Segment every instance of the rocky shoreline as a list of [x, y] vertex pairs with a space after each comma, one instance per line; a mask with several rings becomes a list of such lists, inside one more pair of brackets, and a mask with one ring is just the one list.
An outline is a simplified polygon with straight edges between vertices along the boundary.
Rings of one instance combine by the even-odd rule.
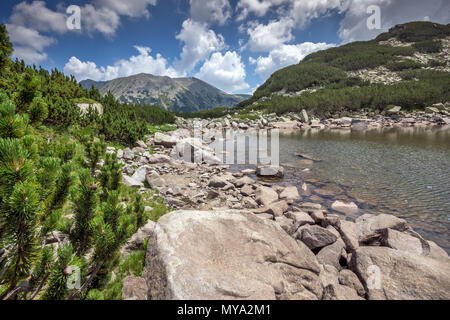
[[309, 115], [305, 110], [299, 113], [288, 113], [282, 116], [278, 116], [275, 114], [264, 114], [258, 111], [254, 111], [245, 118], [240, 118], [236, 113], [234, 116], [228, 115], [222, 118], [206, 120], [177, 118], [177, 123], [179, 127], [188, 129], [193, 127], [195, 122], [201, 123], [204, 128], [211, 129], [239, 129], [243, 130], [254, 129], [360, 129], [404, 127], [420, 127], [424, 128], [434, 126], [443, 126], [450, 125], [450, 102], [434, 104], [420, 112], [404, 112], [400, 106], [392, 106], [389, 110], [381, 112], [374, 111], [349, 113], [345, 112], [336, 114], [329, 118], [320, 119]]
[[[303, 194], [309, 192], [307, 183], [300, 187], [268, 183], [256, 177], [283, 177], [283, 167], [262, 167], [231, 173], [208, 146], [216, 131], [228, 128], [247, 130], [255, 128], [314, 129], [362, 127], [359, 118], [324, 120], [292, 120], [292, 115], [281, 118], [269, 115], [255, 120], [230, 121], [229, 117], [203, 122], [203, 142], [192, 138], [194, 120], [178, 120], [178, 130], [165, 134], [159, 133], [137, 142], [135, 148], [120, 150], [108, 147], [108, 153], [116, 152], [123, 163], [123, 181], [127, 186], [139, 188], [143, 193], [148, 188], [157, 189], [167, 206], [174, 211], [162, 217], [156, 224], [150, 221], [129, 241], [123, 250], [127, 251], [149, 238], [146, 265], [142, 278], [127, 278], [123, 287], [123, 299], [337, 299], [450, 299], [450, 260], [446, 252], [433, 242], [424, 239], [410, 227], [406, 221], [393, 215], [361, 215], [355, 220], [348, 219], [349, 214], [357, 214], [358, 207], [356, 203], [335, 200], [329, 210], [318, 203], [301, 201]], [[414, 122], [405, 121], [412, 116], [404, 114], [387, 116], [364, 121], [364, 128], [404, 125], [441, 125], [446, 123], [433, 121], [438, 117], [448, 119], [447, 103], [439, 114], [414, 114]], [[187, 149], [192, 151], [199, 163], [185, 162], [183, 157]]]

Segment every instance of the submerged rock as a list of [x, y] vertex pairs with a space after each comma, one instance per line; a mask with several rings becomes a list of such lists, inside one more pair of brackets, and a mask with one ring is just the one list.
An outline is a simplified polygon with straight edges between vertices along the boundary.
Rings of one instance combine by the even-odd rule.
[[359, 210], [358, 206], [354, 203], [353, 202], [349, 203], [346, 203], [342, 201], [337, 200], [332, 204], [331, 208], [336, 211], [346, 214], [354, 214], [358, 212]]
[[284, 168], [280, 166], [258, 166], [257, 171], [257, 175], [260, 177], [269, 177], [280, 178], [284, 177]]

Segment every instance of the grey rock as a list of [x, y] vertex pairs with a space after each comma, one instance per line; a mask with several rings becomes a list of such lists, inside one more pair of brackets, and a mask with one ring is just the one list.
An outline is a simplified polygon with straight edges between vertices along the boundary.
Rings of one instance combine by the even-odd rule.
[[208, 185], [209, 187], [218, 188], [222, 188], [226, 186], [227, 184], [227, 182], [223, 179], [219, 177], [215, 176], [213, 176], [210, 180]]
[[336, 211], [349, 215], [357, 213], [359, 210], [358, 206], [354, 203], [352, 202], [348, 203], [342, 202], [344, 201], [337, 200], [332, 204], [331, 208]]
[[450, 280], [449, 276], [450, 266], [450, 261], [442, 261], [422, 256], [415, 255], [407, 252], [384, 247], [359, 247], [352, 256], [351, 264], [351, 268], [363, 282], [363, 284], [367, 289], [368, 299], [407, 300], [446, 300], [450, 299]]
[[424, 248], [422, 245], [422, 241], [418, 238], [405, 233], [394, 230], [388, 228], [381, 231], [380, 237], [381, 245], [394, 249], [407, 252], [418, 255], [426, 255], [429, 253], [429, 249], [424, 252]]
[[122, 178], [122, 182], [125, 186], [130, 187], [136, 188], [140, 188], [144, 186], [142, 182], [137, 181], [130, 177], [126, 175], [123, 175]]
[[281, 192], [280, 197], [280, 199], [293, 200], [301, 200], [297, 187], [293, 186], [289, 186], [291, 187], [287, 187]]
[[365, 291], [364, 287], [355, 273], [348, 269], [344, 269], [339, 272], [339, 283], [348, 287], [355, 289], [358, 295], [362, 297], [366, 296], [365, 295]]
[[297, 237], [300, 240], [304, 243], [312, 250], [325, 247], [335, 242], [337, 239], [336, 235], [326, 229], [316, 225], [306, 225], [302, 227], [301, 232], [302, 233], [298, 232]]
[[258, 206], [257, 202], [253, 199], [249, 197], [245, 197], [242, 201], [243, 207], [247, 209], [254, 209], [258, 208]]
[[390, 228], [391, 229], [399, 231], [405, 231], [410, 229], [406, 221], [397, 217], [393, 215], [387, 214], [374, 215], [368, 214], [364, 214], [356, 219], [356, 223], [358, 228], [359, 242], [368, 243], [374, 240], [378, 240], [381, 234], [382, 230]]
[[280, 166], [258, 166], [257, 173], [258, 176], [263, 177], [269, 177], [280, 178], [284, 177], [284, 168]]
[[136, 250], [142, 248], [144, 244], [144, 241], [150, 237], [153, 233], [156, 225], [153, 221], [149, 220], [148, 220], [145, 226], [141, 227], [124, 245], [121, 250], [121, 253], [124, 258], [127, 258], [133, 250]]
[[289, 207], [288, 203], [284, 200], [282, 200], [280, 201], [274, 202], [268, 205], [268, 208], [267, 213], [273, 214], [274, 217], [278, 217], [283, 215], [288, 209]]
[[241, 195], [242, 194], [245, 196], [249, 196], [253, 194], [254, 192], [253, 188], [249, 185], [246, 185], [242, 187], [240, 191], [241, 191]]
[[145, 181], [146, 180], [147, 170], [151, 169], [147, 166], [141, 166], [135, 171], [131, 178], [141, 183]]
[[127, 148], [123, 150], [123, 158], [126, 160], [133, 160], [134, 158], [134, 153], [128, 148]]
[[335, 285], [330, 285], [324, 288], [323, 296], [322, 300], [340, 300], [338, 301], [349, 300], [353, 301], [356, 300], [363, 300], [357, 293], [355, 289], [342, 285], [337, 284], [337, 285], [333, 284]]
[[347, 250], [348, 251], [352, 252], [356, 250], [359, 246], [358, 235], [358, 228], [356, 224], [356, 223], [345, 220], [339, 220], [337, 227], [340, 234], [346, 246]]
[[256, 201], [260, 204], [261, 204], [267, 207], [268, 206], [273, 202], [277, 201], [279, 198], [278, 194], [271, 188], [263, 186], [260, 186], [256, 191]]
[[148, 289], [145, 278], [139, 277], [135, 277], [129, 276], [124, 279], [122, 289], [122, 300], [148, 300], [148, 295], [147, 297]]
[[146, 143], [140, 140], [139, 139], [136, 143], [136, 146], [144, 149], [147, 149], [148, 147]]
[[234, 181], [234, 185], [239, 188], [244, 186], [247, 185], [251, 185], [255, 183], [255, 181], [247, 176], [245, 176], [241, 178]]
[[341, 270], [342, 268], [340, 264], [341, 254], [343, 248], [345, 248], [345, 244], [342, 239], [338, 238], [334, 243], [323, 248], [322, 248], [316, 256], [319, 262], [320, 263], [326, 265], [331, 265], [337, 269], [337, 270]]
[[158, 132], [156, 133], [155, 134], [154, 141], [155, 145], [161, 145], [167, 147], [172, 147], [176, 145], [177, 144], [177, 140], [174, 138], [170, 136]]
[[160, 218], [155, 229], [155, 236], [150, 238], [144, 272], [149, 290], [149, 299], [156, 300], [172, 299], [179, 300], [264, 299], [319, 299], [322, 295], [322, 287], [319, 280], [320, 269], [315, 256], [306, 246], [297, 243], [274, 221], [263, 219], [246, 212], [217, 210], [213, 212], [203, 211], [178, 211], [167, 214]]

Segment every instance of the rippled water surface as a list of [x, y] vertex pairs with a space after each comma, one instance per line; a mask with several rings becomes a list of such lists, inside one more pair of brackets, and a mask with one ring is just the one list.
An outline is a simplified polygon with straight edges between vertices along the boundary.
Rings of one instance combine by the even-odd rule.
[[[427, 239], [434, 241], [450, 252], [450, 237], [449, 233], [450, 215], [450, 128], [427, 129], [413, 128], [396, 128], [391, 129], [360, 131], [341, 130], [284, 132], [280, 134], [280, 162], [285, 167], [286, 175], [283, 183], [301, 186], [305, 183], [312, 192], [303, 193], [303, 200], [321, 203], [329, 208], [334, 200], [339, 199], [356, 202], [361, 209], [359, 214], [370, 213], [392, 213], [409, 221], [412, 226]], [[304, 153], [320, 160], [315, 162], [299, 158], [297, 153]]]

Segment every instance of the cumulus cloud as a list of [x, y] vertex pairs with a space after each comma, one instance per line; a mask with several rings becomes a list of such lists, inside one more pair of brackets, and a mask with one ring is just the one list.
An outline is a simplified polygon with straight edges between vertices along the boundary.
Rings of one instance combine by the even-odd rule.
[[32, 29], [18, 25], [10, 24], [6, 24], [6, 28], [7, 28], [10, 39], [15, 45], [14, 47], [13, 58], [17, 58], [22, 59], [27, 62], [31, 64], [37, 64], [43, 61], [47, 58], [47, 54], [44, 53], [45, 48], [55, 43], [57, 41], [51, 37], [47, 37]]
[[172, 67], [168, 66], [168, 61], [160, 54], [158, 54], [154, 57], [150, 55], [151, 49], [147, 47], [135, 46], [135, 48], [139, 53], [139, 55], [133, 56], [126, 60], [119, 60], [114, 65], [103, 67], [99, 67], [93, 62], [88, 61], [84, 62], [75, 57], [71, 57], [64, 67], [64, 73], [74, 75], [78, 81], [89, 79], [100, 81], [111, 80], [120, 77], [125, 77], [140, 73], [149, 73], [155, 75], [175, 77], [179, 75]]
[[205, 62], [196, 75], [198, 78], [209, 83], [226, 92], [235, 92], [249, 89], [249, 85], [245, 82], [246, 75], [244, 62], [242, 64], [241, 57], [235, 52], [228, 51], [224, 54], [217, 52], [213, 53], [209, 59]]
[[260, 17], [264, 16], [268, 12], [270, 8], [281, 4], [287, 2], [287, 0], [239, 0], [238, 5], [237, 3], [237, 8], [240, 12], [239, 17], [238, 15], [238, 20], [242, 20], [246, 18], [250, 12]]
[[277, 20], [270, 21], [267, 25], [255, 23], [251, 23], [249, 29], [248, 27], [247, 34], [250, 36], [247, 46], [249, 46], [250, 50], [254, 52], [267, 52], [272, 50], [287, 42], [293, 40], [292, 29], [294, 26], [293, 21], [287, 19], [275, 21]]
[[10, 24], [26, 27], [45, 32], [55, 32], [62, 33], [67, 32], [66, 21], [66, 16], [65, 12], [57, 12], [46, 8], [46, 3], [43, 1], [33, 1], [32, 3], [22, 2], [16, 5], [13, 9], [10, 19]]
[[231, 14], [231, 8], [230, 4], [228, 0], [190, 0], [190, 15], [193, 20], [201, 22], [216, 23], [222, 25], [230, 18]]
[[121, 0], [96, 0], [95, 3], [98, 7], [110, 9], [119, 15], [134, 17], [143, 17], [141, 16], [149, 17], [150, 13], [147, 8], [150, 6], [154, 6], [157, 4], [157, 0], [125, 0], [127, 1]]
[[256, 65], [255, 72], [264, 80], [268, 78], [275, 71], [290, 65], [299, 63], [304, 57], [313, 52], [326, 49], [334, 46], [333, 44], [305, 42], [300, 44], [292, 45], [284, 45], [271, 51], [268, 56], [249, 59], [250, 63]]
[[175, 62], [176, 68], [182, 72], [191, 72], [199, 62], [208, 58], [211, 53], [225, 49], [225, 42], [222, 35], [218, 35], [212, 30], [208, 28], [207, 24], [195, 21], [191, 19], [186, 19], [182, 25], [182, 29], [179, 34], [176, 35], [176, 39], [181, 40], [184, 44], [179, 60]]
[[81, 8], [82, 24], [82, 28], [85, 28], [90, 35], [95, 32], [99, 32], [106, 36], [113, 36], [115, 33], [120, 23], [120, 18], [118, 14], [110, 9], [106, 8], [97, 9], [92, 4], [88, 4]]

